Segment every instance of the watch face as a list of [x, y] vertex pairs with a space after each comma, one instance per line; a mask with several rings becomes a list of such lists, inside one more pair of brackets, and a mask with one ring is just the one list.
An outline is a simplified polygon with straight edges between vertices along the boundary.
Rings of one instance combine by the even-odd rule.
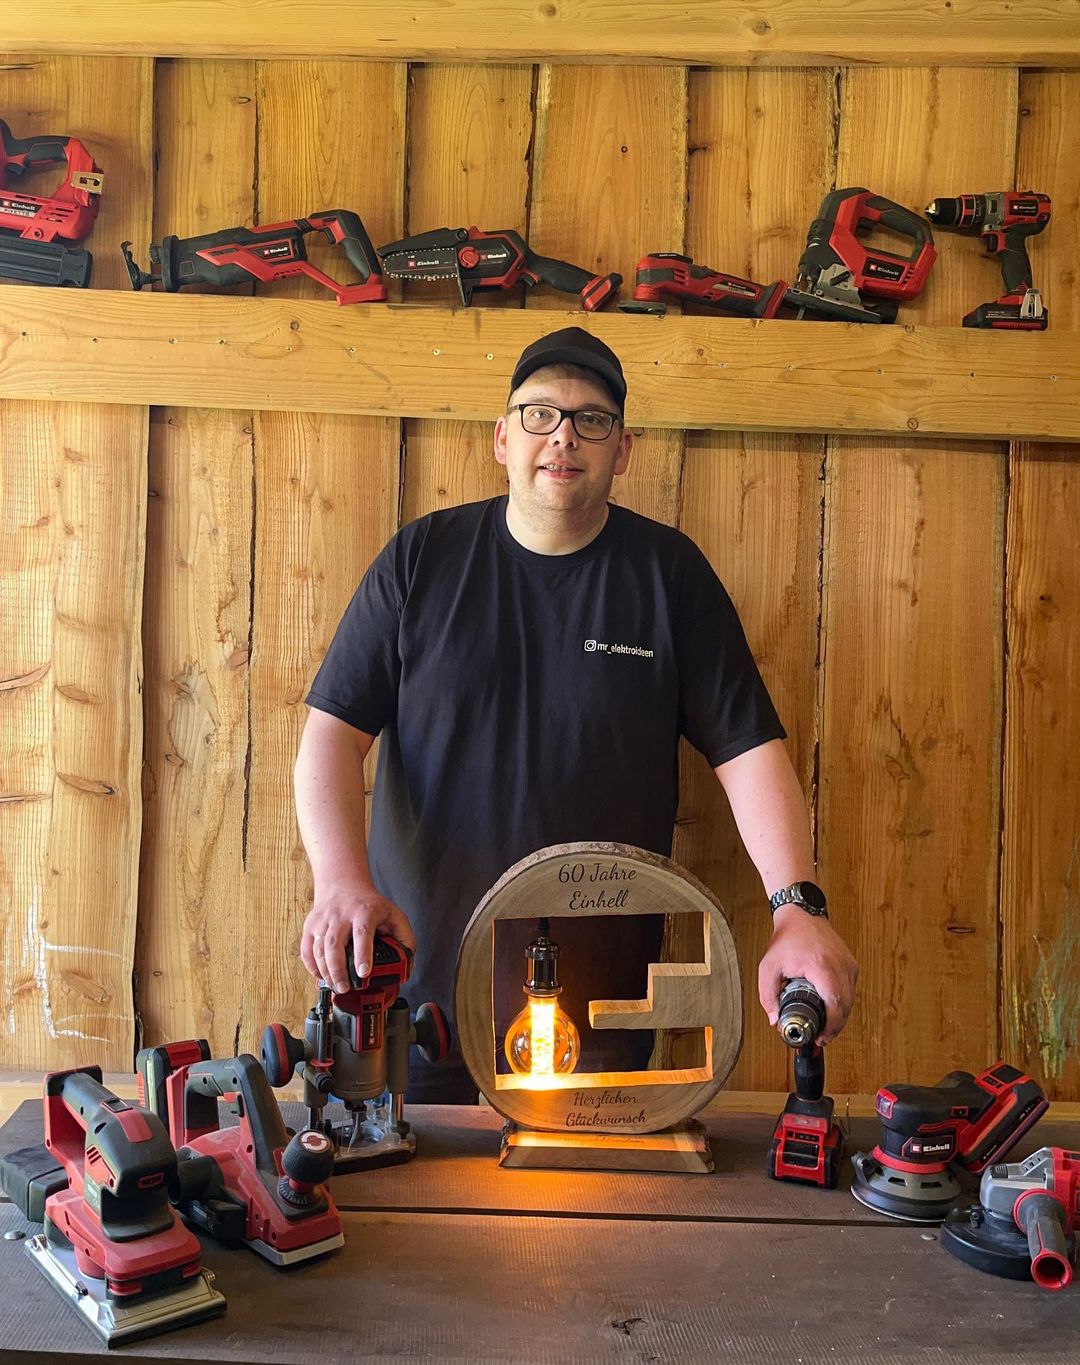
[[811, 882], [806, 881], [796, 884], [795, 890], [802, 900], [815, 909], [825, 911], [827, 903], [824, 894], [818, 886]]

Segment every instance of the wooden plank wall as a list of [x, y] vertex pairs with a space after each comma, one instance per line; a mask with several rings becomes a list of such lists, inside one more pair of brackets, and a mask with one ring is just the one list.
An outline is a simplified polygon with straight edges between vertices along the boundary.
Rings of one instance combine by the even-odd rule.
[[[271, 1018], [299, 1027], [310, 992], [295, 952], [311, 886], [292, 811], [291, 768], [304, 716], [302, 697], [357, 579], [395, 527], [429, 510], [502, 491], [488, 424], [162, 408], [126, 410], [5, 403], [3, 416], [4, 618], [1, 707], [4, 1060], [7, 1065], [130, 1064], [133, 1044], [204, 1034], [219, 1054], [252, 1047]], [[1067, 447], [674, 432], [642, 432], [618, 501], [687, 530], [727, 582], [783, 717], [816, 826], [823, 883], [864, 971], [856, 1015], [831, 1052], [830, 1088], [868, 1092], [887, 1079], [931, 1080], [955, 1066], [980, 1067], [1002, 1050], [1062, 1097], [1080, 1097], [1076, 1043], [1080, 972], [1079, 723], [1069, 684], [1080, 672], [1080, 589], [1074, 549], [1080, 470]], [[115, 241], [153, 239], [343, 206], [359, 211], [375, 242], [442, 224], [518, 228], [543, 253], [628, 277], [643, 251], [688, 249], [698, 261], [759, 279], [790, 278], [815, 207], [831, 185], [861, 183], [919, 209], [933, 195], [1025, 183], [1055, 195], [1055, 221], [1031, 251], [1055, 328], [1080, 328], [1075, 275], [1080, 74], [978, 69], [742, 69], [177, 60], [21, 58], [0, 73], [0, 110], [17, 131], [81, 132], [107, 167], [107, 196], [94, 237], [100, 286], [122, 287]], [[756, 965], [769, 931], [760, 888], [705, 761], [687, 751], [675, 852], [726, 904], [742, 955], [747, 1036], [733, 1087], [785, 1088], [788, 1061], [756, 1005]], [[998, 290], [998, 275], [977, 242], [938, 232], [941, 261], [910, 319], [948, 325]], [[523, 306], [567, 313], [568, 298], [538, 287]], [[449, 287], [415, 285], [407, 299], [452, 303]], [[316, 246], [312, 257], [340, 277], [344, 262]], [[299, 281], [275, 294], [320, 297]], [[511, 297], [475, 306], [523, 307]]]
[[[147, 412], [145, 408], [6, 402], [0, 423], [0, 894], [3, 952], [0, 974], [2, 1052], [7, 1066], [70, 1065], [90, 1059], [130, 1058], [134, 1033], [131, 975], [136, 929], [141, 813], [140, 797], [142, 648], [140, 627], [146, 506]], [[97, 226], [99, 242], [145, 237], [149, 229], [153, 63], [145, 59], [0, 58], [0, 109], [16, 134], [65, 132], [86, 139], [106, 169], [105, 194]], [[97, 251], [93, 274], [97, 287], [120, 288], [123, 266], [117, 252]]]

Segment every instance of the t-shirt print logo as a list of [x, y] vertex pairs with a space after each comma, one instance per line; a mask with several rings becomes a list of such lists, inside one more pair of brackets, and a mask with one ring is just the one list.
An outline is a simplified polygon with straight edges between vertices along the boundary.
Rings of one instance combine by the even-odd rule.
[[601, 642], [594, 639], [587, 639], [584, 643], [584, 652], [600, 652], [608, 654], [629, 655], [646, 658], [654, 658], [653, 650], [634, 645], [616, 644]]

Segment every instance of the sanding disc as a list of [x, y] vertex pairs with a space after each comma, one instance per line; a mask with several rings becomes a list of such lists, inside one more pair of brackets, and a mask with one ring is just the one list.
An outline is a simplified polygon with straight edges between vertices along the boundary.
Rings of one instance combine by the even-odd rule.
[[962, 1190], [954, 1176], [947, 1170], [920, 1175], [887, 1168], [871, 1154], [857, 1152], [852, 1159], [854, 1174], [851, 1191], [856, 1200], [874, 1211], [902, 1221], [923, 1224], [940, 1224], [961, 1197]]

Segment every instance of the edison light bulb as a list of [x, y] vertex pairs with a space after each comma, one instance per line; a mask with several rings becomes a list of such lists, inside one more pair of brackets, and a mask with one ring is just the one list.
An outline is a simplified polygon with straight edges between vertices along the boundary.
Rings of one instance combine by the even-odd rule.
[[542, 922], [541, 933], [526, 949], [529, 971], [524, 989], [527, 999], [524, 1007], [514, 1020], [506, 1034], [503, 1050], [514, 1073], [540, 1078], [573, 1071], [580, 1056], [580, 1038], [577, 1028], [567, 1014], [559, 1007], [557, 998], [561, 990], [557, 977], [558, 946], [546, 936], [546, 922]]

